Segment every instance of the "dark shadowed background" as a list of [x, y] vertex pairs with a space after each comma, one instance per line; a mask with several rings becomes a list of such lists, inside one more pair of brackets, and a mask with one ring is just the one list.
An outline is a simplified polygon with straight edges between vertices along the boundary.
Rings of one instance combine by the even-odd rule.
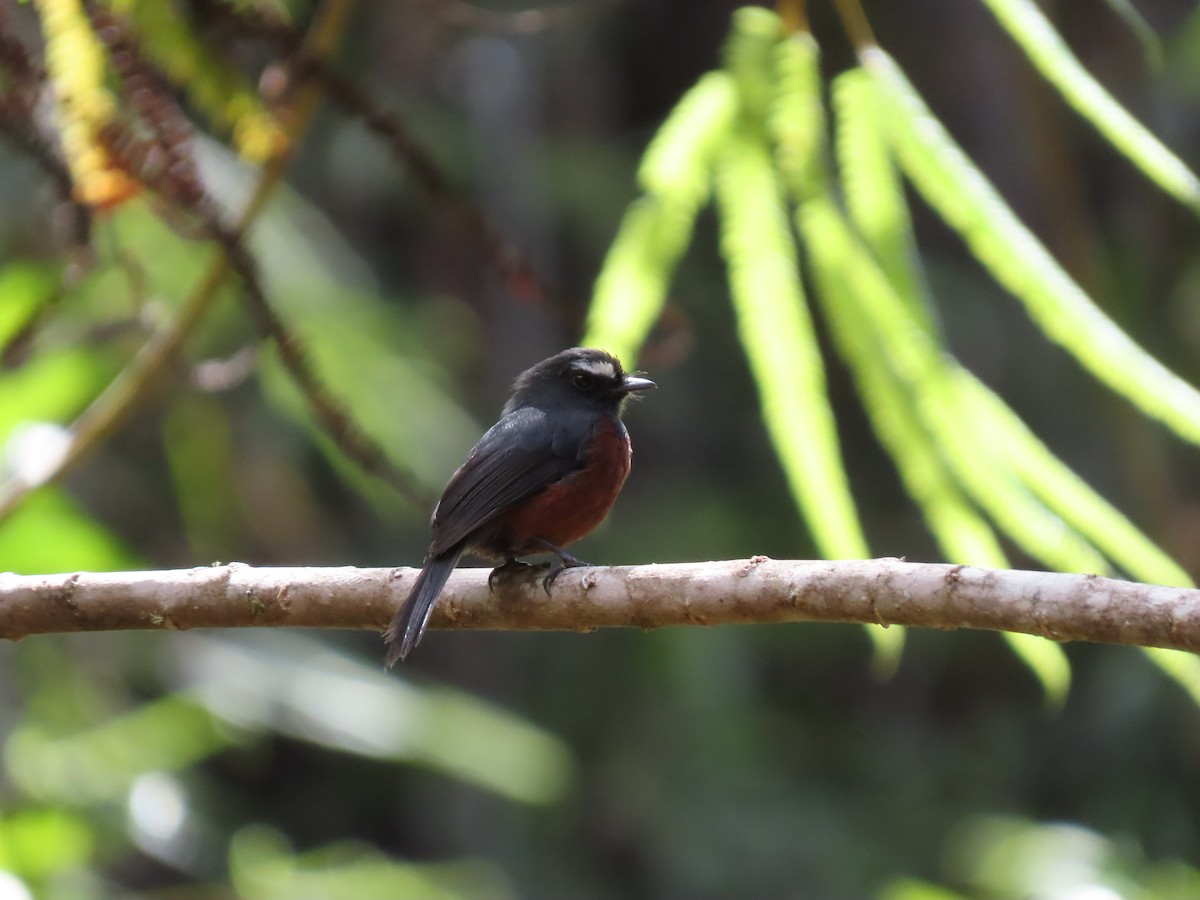
[[[0, 728], [7, 776], [0, 793], [0, 864], [46, 897], [289, 897], [869, 898], [1180, 898], [1200, 896], [1200, 708], [1133, 648], [1069, 646], [1074, 686], [1058, 708], [995, 634], [912, 633], [898, 670], [880, 679], [861, 628], [809, 625], [561, 635], [430, 633], [408, 662], [386, 677], [375, 633], [120, 634], [31, 639], [0, 648]], [[475, 6], [428, 2], [360, 2], [334, 65], [406, 126], [497, 232], [532, 260], [551, 288], [525, 291], [479, 234], [354, 116], [324, 109], [252, 239], [269, 291], [326, 368], [350, 374], [383, 345], [395, 362], [351, 407], [381, 421], [431, 499], [502, 404], [514, 374], [580, 338], [593, 280], [629, 200], [640, 152], [684, 91], [716, 65], [735, 3], [581, 0], [544, 17], [494, 19]], [[223, 391], [197, 391], [187, 376], [204, 360], [226, 360], [255, 337], [231, 294], [138, 416], [64, 483], [0, 525], [0, 571], [184, 567], [234, 559], [256, 565], [418, 565], [426, 549], [428, 507], [398, 498], [330, 454], [272, 359]], [[1200, 222], [1151, 187], [1042, 81], [980, 2], [867, 2], [874, 30], [956, 137], [1054, 254], [1124, 328], [1187, 381], [1200, 384]], [[761, 423], [756, 388], [737, 342], [712, 220], [705, 216], [673, 286], [667, 313], [638, 361], [661, 387], [627, 412], [635, 466], [617, 507], [577, 554], [604, 564], [815, 554]], [[1004, 397], [1050, 445], [1194, 574], [1200, 571], [1200, 455], [1099, 387], [1040, 333], [931, 212], [914, 202], [927, 275], [957, 358]], [[1200, 15], [1184, 0], [1136, 0], [1159, 42], [1148, 50], [1111, 0], [1042, 3], [1090, 71], [1186, 161], [1200, 166]], [[99, 266], [47, 339], [96, 345], [95, 378], [109, 377], [140, 342], [137, 319], [177, 305], [195, 282], [201, 256], [135, 206], [96, 223]], [[832, 362], [829, 375], [848, 467], [874, 554], [936, 561], [939, 552], [862, 414], [846, 373]], [[62, 213], [38, 168], [0, 142], [0, 274], [62, 262]], [[812, 3], [811, 18], [830, 73], [854, 63], [830, 4]], [[226, 149], [198, 148], [214, 190], [236, 204], [248, 176]], [[25, 418], [68, 421], [92, 389], [63, 383], [79, 397], [35, 405]], [[0, 406], [29, 399], [16, 371], [0, 374]], [[31, 8], [0, 1], [12, 29], [33, 35]]]

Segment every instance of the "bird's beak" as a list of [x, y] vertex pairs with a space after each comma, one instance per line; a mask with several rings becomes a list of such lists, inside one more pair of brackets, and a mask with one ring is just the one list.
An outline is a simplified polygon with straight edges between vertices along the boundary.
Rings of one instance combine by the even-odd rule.
[[630, 393], [644, 391], [656, 388], [656, 383], [646, 378], [635, 376], [626, 376], [623, 381], [620, 389], [622, 393]]

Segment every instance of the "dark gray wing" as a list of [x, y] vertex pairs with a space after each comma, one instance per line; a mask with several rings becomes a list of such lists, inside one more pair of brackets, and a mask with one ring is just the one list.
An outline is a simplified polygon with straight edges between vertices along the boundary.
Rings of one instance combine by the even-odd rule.
[[433, 556], [447, 551], [513, 504], [534, 494], [580, 467], [591, 430], [587, 423], [562, 422], [565, 427], [551, 428], [541, 410], [525, 407], [506, 415], [483, 436], [450, 480], [433, 515], [433, 537], [430, 552]]

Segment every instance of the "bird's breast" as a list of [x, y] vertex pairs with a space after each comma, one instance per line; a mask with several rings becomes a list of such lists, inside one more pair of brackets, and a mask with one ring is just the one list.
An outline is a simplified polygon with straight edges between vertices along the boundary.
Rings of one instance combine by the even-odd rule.
[[[562, 479], [548, 486], [504, 517], [505, 532], [514, 537], [527, 538], [532, 545], [534, 538], [539, 538], [561, 548], [583, 537], [601, 522], [615, 501], [630, 471], [632, 450], [627, 431], [618, 418], [608, 417], [598, 427], [584, 456], [582, 466]], [[544, 549], [528, 545], [520, 553]]]

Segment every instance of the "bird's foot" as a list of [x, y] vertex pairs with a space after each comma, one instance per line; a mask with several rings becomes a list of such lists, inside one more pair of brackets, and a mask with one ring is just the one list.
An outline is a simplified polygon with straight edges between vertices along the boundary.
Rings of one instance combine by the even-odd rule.
[[547, 564], [533, 565], [511, 558], [492, 570], [488, 577], [489, 592], [495, 593], [497, 585], [509, 584], [515, 581], [525, 581], [535, 570], [547, 568]]
[[553, 583], [562, 572], [570, 568], [589, 567], [593, 564], [581, 560], [557, 548], [553, 551], [559, 555], [561, 561], [559, 565], [550, 567], [542, 579], [543, 588], [548, 594]]

